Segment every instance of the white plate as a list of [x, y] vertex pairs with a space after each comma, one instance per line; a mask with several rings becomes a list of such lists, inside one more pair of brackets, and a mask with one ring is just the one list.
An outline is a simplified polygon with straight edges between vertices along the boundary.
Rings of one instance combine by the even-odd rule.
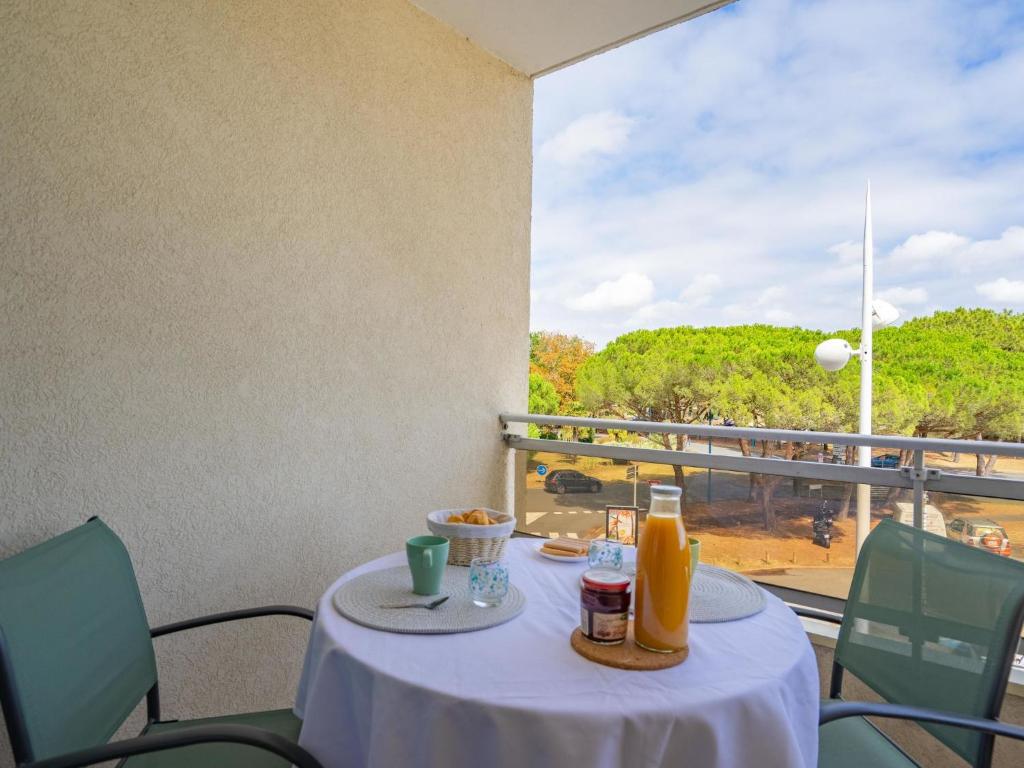
[[588, 561], [588, 555], [586, 554], [576, 557], [570, 557], [548, 554], [539, 547], [536, 551], [541, 556], [545, 558], [556, 562], [571, 563], [579, 563]]

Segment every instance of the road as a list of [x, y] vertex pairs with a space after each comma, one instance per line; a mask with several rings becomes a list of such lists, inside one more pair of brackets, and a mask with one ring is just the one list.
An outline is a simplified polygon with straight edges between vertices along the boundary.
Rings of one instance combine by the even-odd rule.
[[748, 572], [749, 576], [756, 581], [808, 592], [826, 595], [846, 600], [852, 580], [853, 568], [847, 567], [794, 567], [766, 572]]
[[[606, 505], [634, 505], [634, 483], [624, 480], [603, 480], [603, 490], [597, 494], [586, 492], [570, 492], [560, 495], [544, 491], [540, 479], [532, 479], [526, 493], [525, 518], [527, 532], [547, 536], [587, 537], [604, 531]], [[747, 474], [719, 471], [711, 471], [715, 502], [729, 499], [746, 500], [748, 493]], [[700, 470], [688, 470], [687, 475], [687, 498], [700, 501], [706, 497], [708, 472]], [[645, 510], [649, 505], [650, 495], [649, 484], [642, 478], [637, 484], [637, 505]], [[715, 453], [726, 453], [733, 449], [715, 447]], [[614, 469], [625, 471], [625, 466]]]
[[[605, 505], [614, 504], [632, 505], [632, 486], [617, 483], [608, 485], [601, 493], [567, 493], [563, 495], [548, 493], [541, 489], [531, 489], [527, 490], [526, 532], [549, 536], [566, 536], [574, 538], [586, 538], [603, 534], [605, 525]], [[642, 490], [644, 494], [644, 507], [649, 496], [646, 486]]]

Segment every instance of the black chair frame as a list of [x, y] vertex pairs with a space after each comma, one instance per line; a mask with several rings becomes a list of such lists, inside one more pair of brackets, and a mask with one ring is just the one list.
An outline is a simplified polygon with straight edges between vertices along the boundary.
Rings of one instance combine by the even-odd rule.
[[[77, 768], [120, 758], [119, 767], [128, 757], [205, 743], [231, 743], [251, 746], [276, 754], [299, 768], [323, 768], [320, 762], [302, 747], [277, 734], [254, 726], [231, 724], [198, 725], [164, 733], [147, 734], [149, 727], [160, 722], [159, 682], [155, 683], [146, 696], [147, 724], [139, 736], [36, 761], [28, 752], [27, 732], [3, 633], [0, 631], [0, 705], [3, 709], [5, 722], [18, 768]], [[172, 623], [150, 629], [150, 637], [154, 638], [190, 629], [243, 619], [280, 615], [295, 616], [312, 622], [314, 615], [311, 610], [294, 606], [274, 605], [219, 613]]]

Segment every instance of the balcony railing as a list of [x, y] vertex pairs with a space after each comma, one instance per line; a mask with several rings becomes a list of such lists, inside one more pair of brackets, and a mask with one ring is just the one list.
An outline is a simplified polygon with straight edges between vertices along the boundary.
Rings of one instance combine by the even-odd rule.
[[[506, 444], [516, 451], [540, 452], [548, 456], [585, 457], [643, 464], [664, 465], [756, 475], [780, 476], [828, 484], [860, 484], [889, 489], [905, 489], [913, 494], [913, 526], [925, 528], [925, 511], [930, 493], [944, 494], [945, 499], [964, 497], [1024, 501], [1024, 472], [1019, 476], [979, 476], [928, 465], [929, 454], [977, 454], [1024, 459], [1024, 444], [1020, 443], [804, 431], [636, 421], [529, 414], [501, 414], [500, 419]], [[628, 433], [635, 435], [680, 435], [717, 441], [720, 449], [723, 441], [765, 441], [806, 445], [861, 446], [899, 451], [907, 458], [904, 466], [890, 468], [827, 463], [820, 460], [798, 460], [749, 455], [730, 455], [702, 451], [703, 445], [692, 442], [688, 451], [523, 436], [527, 424]], [[752, 577], [791, 603], [816, 608], [834, 617], [842, 612], [848, 579], [831, 591], [819, 587], [791, 586], [785, 578], [764, 575], [772, 568], [762, 570], [748, 569]], [[579, 498], [554, 514], [578, 515], [569, 507], [586, 504], [592, 509], [585, 514], [601, 513], [595, 500]], [[744, 531], [723, 528], [720, 536], [745, 536]], [[856, 556], [851, 542], [846, 542], [847, 563]], [[1018, 557], [1024, 555], [1023, 539], [1015, 542]], [[1024, 507], [1011, 513], [1015, 519], [1024, 520]], [[526, 500], [517, 498], [517, 508], [523, 507]], [[835, 554], [824, 562], [836, 563]], [[519, 484], [517, 493], [525, 490], [525, 485]]]
[[[925, 492], [939, 492], [1024, 501], [1024, 480], [998, 477], [982, 477], [945, 471], [926, 465], [926, 453], [933, 452], [992, 455], [1024, 458], [1024, 443], [928, 438], [737, 427], [635, 421], [529, 414], [502, 414], [503, 437], [511, 448], [691, 467], [908, 489], [913, 491], [915, 527], [922, 527]], [[862, 446], [908, 451], [912, 457], [912, 463], [895, 469], [809, 461], [783, 460], [777, 457], [731, 456], [694, 452], [530, 438], [509, 430], [512, 424], [584, 428], [645, 434], [680, 434], [698, 438], [773, 441], [785, 443]]]

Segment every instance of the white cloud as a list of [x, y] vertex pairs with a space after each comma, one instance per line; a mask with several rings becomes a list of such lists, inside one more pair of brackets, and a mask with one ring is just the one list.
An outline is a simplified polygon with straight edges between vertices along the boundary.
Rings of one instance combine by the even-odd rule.
[[991, 301], [1006, 304], [1024, 304], [1024, 281], [1018, 280], [1009, 280], [1003, 276], [995, 280], [977, 285], [976, 291]]
[[839, 262], [844, 265], [855, 264], [859, 265], [862, 263], [863, 249], [863, 244], [860, 242], [848, 240], [828, 247], [827, 251], [836, 256]]
[[613, 281], [602, 282], [592, 291], [566, 301], [566, 305], [571, 309], [579, 311], [594, 311], [611, 309], [636, 307], [649, 302], [654, 295], [654, 284], [647, 275], [630, 272]]
[[1024, 260], [1024, 226], [1011, 226], [1004, 230], [998, 238], [975, 240], [952, 232], [932, 231], [911, 236], [902, 244], [894, 248], [886, 265], [894, 269], [915, 269], [927, 267], [934, 269], [950, 270], [954, 268], [960, 272], [969, 272], [981, 268], [992, 267], [1011, 260]]
[[709, 302], [715, 292], [722, 284], [720, 276], [714, 273], [700, 274], [687, 284], [680, 294], [680, 300], [692, 306], [700, 306]]
[[916, 234], [909, 237], [900, 245], [893, 249], [890, 259], [893, 266], [899, 268], [911, 268], [927, 266], [935, 264], [941, 266], [949, 264], [961, 254], [970, 242], [967, 238], [951, 232], [929, 231], [923, 234]]
[[[826, 286], [836, 286], [851, 285], [860, 280], [862, 275], [862, 243], [848, 240], [828, 247], [826, 251], [834, 256], [837, 263], [828, 266], [816, 273], [816, 279], [819, 284]], [[830, 288], [831, 291], [838, 288]]]
[[616, 111], [602, 111], [597, 113], [587, 114], [574, 120], [560, 132], [541, 145], [540, 156], [562, 165], [576, 165], [594, 156], [614, 154], [622, 150], [628, 139], [634, 120]]
[[[941, 2], [886, 3], [833, 0], [826, 2], [738, 3], [539, 79], [535, 84], [535, 158], [532, 281], [544, 294], [532, 309], [531, 326], [578, 333], [601, 344], [631, 328], [687, 323], [789, 322], [830, 331], [858, 325], [865, 181], [872, 178], [876, 283], [879, 288], [903, 287], [904, 317], [988, 301], [974, 286], [1024, 279], [1024, 151], [1024, 101], [1017, 92], [1024, 79], [1024, 19], [997, 0], [968, 4]], [[657, 281], [655, 296], [625, 312], [578, 312], [566, 301], [628, 271], [649, 275]], [[602, 114], [637, 118], [609, 141], [572, 140], [568, 126]], [[723, 279], [713, 291], [687, 293], [696, 276], [714, 273]], [[785, 286], [786, 297], [758, 303], [765, 286]], [[923, 290], [928, 300], [910, 304]]]
[[772, 324], [781, 325], [789, 325], [794, 324], [796, 317], [791, 311], [778, 308], [767, 309], [764, 313], [764, 318]]
[[1008, 261], [1024, 262], [1024, 227], [1018, 226], [1012, 226], [1003, 231], [999, 238], [973, 242], [964, 252], [965, 266], [970, 269], [995, 265]]
[[692, 306], [673, 301], [662, 301], [646, 305], [637, 310], [623, 323], [623, 327], [631, 329], [644, 328], [673, 327], [686, 324], [692, 324], [699, 321], [699, 316], [695, 316], [692, 310]]
[[754, 303], [758, 306], [766, 306], [782, 300], [786, 297], [787, 293], [786, 289], [781, 286], [771, 286], [762, 290]]
[[782, 286], [769, 286], [747, 300], [743, 302], [735, 302], [723, 307], [723, 314], [732, 321], [740, 323], [771, 323], [781, 325], [791, 325], [796, 323], [797, 317], [790, 307], [794, 304], [789, 299], [788, 290]]
[[928, 293], [926, 289], [921, 287], [910, 288], [900, 287], [895, 287], [877, 292], [877, 296], [881, 299], [901, 308], [902, 307], [925, 304], [928, 300]]

